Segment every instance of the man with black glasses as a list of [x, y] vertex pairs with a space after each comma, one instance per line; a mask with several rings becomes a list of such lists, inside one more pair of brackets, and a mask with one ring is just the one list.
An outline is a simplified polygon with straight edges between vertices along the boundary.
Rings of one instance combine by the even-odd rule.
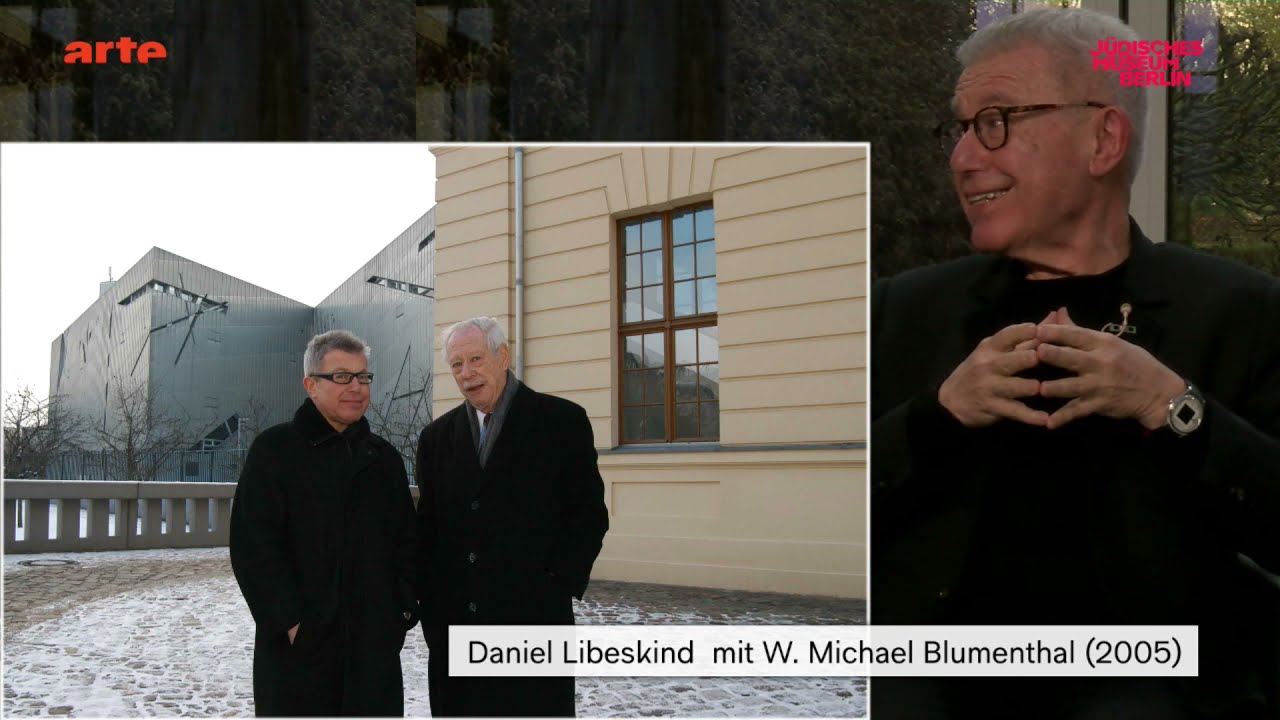
[[1199, 678], [875, 680], [872, 691], [874, 717], [1186, 718], [1273, 717], [1276, 712], [1280, 543], [1280, 282], [1262, 273], [1173, 244], [1151, 242], [1128, 214], [1131, 186], [1142, 154], [1146, 88], [1121, 86], [1117, 72], [1092, 69], [1091, 54], [1101, 40], [1136, 41], [1138, 36], [1120, 21], [1091, 11], [1052, 9], [1014, 15], [975, 33], [957, 52], [963, 67], [952, 101], [955, 117], [938, 128], [977, 256], [901, 274], [874, 287], [872, 301], [872, 621], [878, 624], [1172, 624], [1200, 626]]
[[369, 348], [350, 332], [337, 330], [312, 337], [303, 356], [305, 400], [291, 421], [267, 429], [253, 441], [237, 487], [230, 522], [230, 553], [233, 570], [256, 624], [254, 664], [254, 696], [257, 715], [300, 715], [316, 717], [347, 715], [403, 716], [403, 685], [399, 658], [406, 632], [417, 623], [417, 546], [414, 510], [403, 460], [394, 447], [371, 431], [364, 415], [370, 400]]

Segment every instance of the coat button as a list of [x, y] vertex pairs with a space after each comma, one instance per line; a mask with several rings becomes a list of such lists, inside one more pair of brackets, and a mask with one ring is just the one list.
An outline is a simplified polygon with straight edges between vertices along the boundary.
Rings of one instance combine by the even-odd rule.
[[1238, 486], [1229, 487], [1229, 494], [1238, 502], [1244, 502], [1246, 495], [1244, 489]]
[[478, 500], [473, 500], [470, 504], [470, 510], [474, 511], [479, 509], [480, 504]]
[[477, 612], [477, 602], [470, 602], [468, 606], [468, 610], [473, 613]]
[[407, 611], [403, 612], [403, 617], [405, 621], [409, 621], [412, 617], [412, 613], [410, 611]]
[[477, 559], [477, 554], [474, 552], [470, 552], [468, 555], [468, 559], [469, 563], [475, 563]]
[[947, 600], [950, 596], [950, 588], [944, 585], [937, 593], [937, 598], [943, 600]]

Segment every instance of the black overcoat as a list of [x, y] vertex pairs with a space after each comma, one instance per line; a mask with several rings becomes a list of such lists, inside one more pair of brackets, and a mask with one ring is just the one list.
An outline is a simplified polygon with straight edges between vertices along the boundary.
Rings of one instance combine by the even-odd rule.
[[565, 716], [574, 714], [574, 678], [447, 678], [447, 626], [469, 624], [574, 624], [571, 598], [583, 596], [609, 524], [591, 426], [584, 410], [572, 402], [519, 385], [484, 469], [480, 467], [465, 403], [430, 423], [420, 435], [415, 473], [420, 495], [418, 510], [425, 568], [424, 633], [430, 648], [431, 703], [434, 716]]
[[[1280, 282], [1258, 271], [1170, 243], [1154, 244], [1131, 222], [1131, 253], [1122, 284], [1141, 332], [1127, 337], [1202, 390], [1208, 402], [1205, 423], [1194, 435], [1179, 439], [1166, 430], [1150, 435], [1146, 451], [1109, 454], [1109, 446], [1079, 448], [1080, 454], [1107, 458], [1090, 514], [1077, 518], [1090, 544], [1080, 549], [1103, 582], [1113, 624], [1194, 624], [1200, 626], [1200, 676], [1184, 683], [1189, 698], [1206, 709], [1261, 691], [1275, 699], [1280, 645], [1280, 591], [1252, 567], [1254, 563], [1280, 574], [1280, 295]], [[974, 546], [979, 494], [1003, 461], [1003, 453], [986, 450], [974, 431], [924, 435], [913, 431], [913, 415], [951, 372], [970, 353], [1010, 277], [1010, 261], [991, 256], [976, 256], [910, 272], [877, 284], [872, 296], [872, 599], [874, 624], [931, 624], [945, 621]]]
[[[254, 667], [254, 702], [258, 715], [403, 715], [403, 689], [399, 656], [406, 633], [417, 621], [418, 553], [412, 499], [402, 458], [390, 444], [371, 432], [364, 418], [339, 434], [307, 398], [292, 420], [264, 431], [253, 441], [239, 481], [230, 518], [230, 554], [234, 573], [256, 624]], [[287, 640], [287, 629], [301, 623], [294, 644]]]

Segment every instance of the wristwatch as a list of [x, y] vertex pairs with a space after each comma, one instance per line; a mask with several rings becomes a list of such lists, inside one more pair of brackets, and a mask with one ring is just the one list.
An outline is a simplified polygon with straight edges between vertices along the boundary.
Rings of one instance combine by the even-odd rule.
[[1185, 436], [1195, 431], [1203, 422], [1205, 411], [1205, 399], [1198, 389], [1188, 382], [1185, 391], [1173, 398], [1169, 401], [1166, 419], [1166, 424], [1177, 436]]

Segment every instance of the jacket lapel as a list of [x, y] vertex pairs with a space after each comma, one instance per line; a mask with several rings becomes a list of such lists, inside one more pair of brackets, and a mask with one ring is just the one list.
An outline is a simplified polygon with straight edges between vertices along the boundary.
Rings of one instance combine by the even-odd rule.
[[1146, 237], [1131, 217], [1130, 222], [1131, 252], [1124, 280], [1124, 289], [1127, 296], [1126, 301], [1132, 303], [1130, 322], [1138, 331], [1132, 335], [1126, 335], [1126, 339], [1142, 347], [1157, 357], [1164, 339], [1170, 305], [1173, 300], [1172, 289], [1168, 282], [1168, 270], [1154, 243]]
[[507, 410], [485, 466], [481, 471], [481, 489], [487, 487], [495, 478], [507, 475], [506, 468], [514, 463], [520, 439], [528, 431], [527, 427], [535, 414], [533, 410], [534, 396], [527, 386], [520, 384], [511, 400], [511, 405]]
[[470, 408], [464, 404], [456, 415], [452, 423], [452, 445], [456, 464], [460, 471], [458, 486], [460, 493], [467, 497], [474, 496], [479, 489], [482, 473], [477, 454], [467, 413], [471, 412]]
[[[1015, 263], [1003, 258], [994, 258], [983, 273], [974, 280], [966, 297], [956, 299], [966, 305], [961, 309], [963, 336], [939, 347], [953, 348], [956, 352], [955, 356], [935, 358], [944, 373], [938, 381], [946, 378], [973, 350], [982, 339], [991, 335], [1000, 329], [998, 319], [999, 300], [1009, 292], [1018, 269]], [[943, 327], [939, 332], [950, 332]]]

